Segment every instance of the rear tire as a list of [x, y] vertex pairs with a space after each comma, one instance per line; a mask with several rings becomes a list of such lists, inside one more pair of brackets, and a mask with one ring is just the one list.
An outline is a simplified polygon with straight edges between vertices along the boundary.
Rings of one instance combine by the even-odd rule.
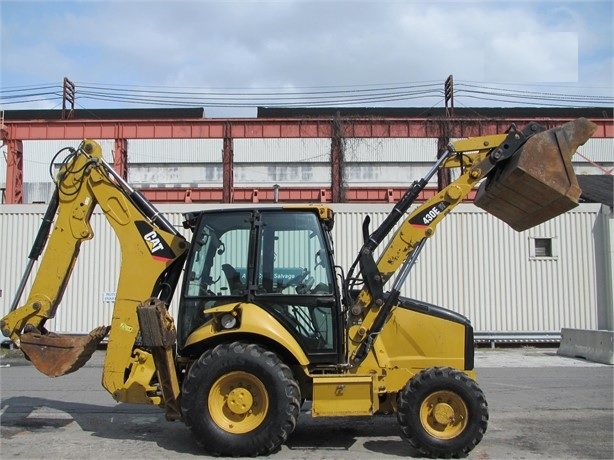
[[253, 456], [270, 454], [282, 445], [295, 428], [300, 409], [301, 400], [299, 387], [290, 370], [275, 354], [257, 345], [236, 342], [231, 344], [222, 344], [204, 353], [190, 369], [183, 384], [181, 402], [184, 421], [204, 449], [217, 456]]
[[475, 382], [461, 371], [446, 367], [437, 367], [423, 370], [411, 379], [400, 393], [398, 401], [398, 419], [404, 438], [422, 454], [433, 458], [442, 457], [463, 457], [480, 442], [487, 428], [488, 418], [488, 407], [483, 393]]

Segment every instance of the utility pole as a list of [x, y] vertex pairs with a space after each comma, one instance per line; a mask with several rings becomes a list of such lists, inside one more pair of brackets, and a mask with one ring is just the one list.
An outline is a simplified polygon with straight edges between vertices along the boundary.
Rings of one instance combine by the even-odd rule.
[[[61, 119], [64, 120], [69, 119], [74, 117], [75, 95], [76, 91], [74, 83], [65, 77], [63, 81], [63, 91], [62, 106]], [[67, 103], [70, 103], [70, 107], [71, 108], [67, 109]]]
[[[450, 74], [444, 83], [445, 117], [445, 118], [442, 122], [442, 133], [438, 140], [438, 159], [446, 151], [448, 143], [450, 142], [449, 134], [450, 128], [450, 124], [448, 119], [454, 115], [454, 99], [453, 76]], [[451, 182], [451, 174], [449, 168], [440, 168], [437, 174], [438, 180], [438, 190], [442, 190], [448, 186]]]
[[445, 113], [447, 117], [454, 115], [454, 95], [453, 80], [453, 76], [449, 75], [444, 84]]

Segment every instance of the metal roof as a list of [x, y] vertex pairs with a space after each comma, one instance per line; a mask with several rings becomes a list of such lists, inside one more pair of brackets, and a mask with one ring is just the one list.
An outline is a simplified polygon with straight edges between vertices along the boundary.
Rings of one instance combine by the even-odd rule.
[[[261, 118], [308, 117], [382, 117], [387, 118], [391, 117], [439, 118], [446, 117], [446, 107], [423, 108], [419, 107], [346, 107], [310, 108], [258, 107], [257, 116]], [[571, 118], [585, 117], [592, 119], [614, 119], [614, 107], [572, 107], [568, 108], [548, 107], [455, 107], [451, 118]]]
[[599, 203], [614, 207], [614, 176], [610, 175], [579, 175], [577, 177], [579, 185], [582, 190], [581, 201], [587, 203]]
[[[74, 109], [74, 116], [70, 119], [103, 119], [101, 120], [115, 119], [119, 120], [126, 119], [145, 119], [149, 120], [158, 119], [191, 119], [204, 117], [204, 108], [146, 108], [118, 109], [112, 108], [110, 109]], [[4, 121], [33, 120], [61, 120], [62, 109], [22, 109], [20, 110], [4, 110]]]

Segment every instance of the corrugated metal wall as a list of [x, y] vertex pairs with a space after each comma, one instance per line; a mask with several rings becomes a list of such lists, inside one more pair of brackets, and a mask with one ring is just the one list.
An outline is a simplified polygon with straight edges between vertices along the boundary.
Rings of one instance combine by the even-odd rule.
[[[69, 147], [75, 148], [79, 147], [81, 140], [31, 140], [27, 141], [23, 141], [23, 181], [26, 183], [47, 182], [51, 182], [51, 178], [49, 172], [49, 166], [54, 156], [59, 151], [64, 148]], [[114, 140], [107, 140], [97, 140], [101, 147], [103, 154], [103, 158], [108, 162], [113, 163]], [[54, 165], [59, 165], [69, 152], [62, 152], [54, 161]]]
[[251, 164], [243, 163], [234, 165], [234, 187], [240, 187], [251, 186], [249, 187], [271, 186], [275, 184], [282, 186], [296, 186], [325, 187], [330, 186], [331, 178], [330, 165], [307, 163], [289, 163]]
[[[285, 187], [305, 186], [328, 187], [331, 181], [330, 155], [331, 139], [288, 138], [284, 139], [234, 139], [234, 185], [238, 187], [270, 187], [275, 184]], [[223, 181], [222, 160], [222, 139], [169, 139], [165, 140], [128, 140], [128, 181], [140, 187], [155, 186], [220, 187]], [[345, 140], [345, 160], [344, 177], [346, 185], [351, 187], [388, 186], [402, 186], [420, 178], [429, 170], [437, 154], [437, 140], [433, 138], [350, 138]], [[24, 141], [24, 199], [26, 203], [46, 202], [52, 189], [49, 173], [49, 163], [56, 152], [65, 146], [78, 147], [79, 140], [63, 141]], [[585, 157], [609, 170], [614, 168], [614, 138], [602, 139], [591, 139], [578, 150]], [[577, 174], [602, 174], [601, 170], [576, 154], [572, 161]], [[106, 159], [111, 163], [114, 141], [109, 139], [100, 141]], [[0, 185], [6, 181], [6, 163], [0, 160]]]
[[[254, 187], [278, 185], [285, 186], [309, 185], [314, 186], [329, 186], [331, 181], [330, 164], [331, 139], [313, 139], [291, 138], [289, 139], [234, 139], [235, 186], [250, 186]], [[345, 181], [348, 186], [374, 186], [407, 184], [424, 175], [436, 157], [437, 153], [437, 140], [432, 138], [350, 138], [345, 140]]]
[[[403, 290], [403, 294], [453, 309], [469, 317], [478, 332], [508, 331], [552, 332], [564, 327], [596, 329], [597, 325], [597, 285], [602, 283], [596, 270], [596, 251], [593, 233], [600, 205], [583, 205], [553, 220], [521, 233], [513, 231], [504, 223], [472, 205], [460, 205], [437, 229], [435, 234], [425, 247]], [[365, 213], [357, 207], [355, 212], [344, 212], [337, 215], [337, 245], [349, 234], [339, 227], [358, 229]], [[531, 257], [535, 237], [554, 239], [554, 257]], [[385, 213], [372, 213], [372, 230], [385, 217]], [[356, 251], [360, 244], [359, 232], [355, 231], [351, 235], [351, 245]], [[347, 239], [344, 245], [347, 250]]]
[[196, 163], [216, 163], [221, 162], [222, 157], [223, 139], [130, 139], [128, 142], [128, 159], [129, 163], [141, 164]]
[[140, 139], [128, 141], [128, 182], [138, 186], [166, 186], [170, 185], [194, 187], [204, 187], [221, 186], [223, 182], [222, 157], [223, 139], [168, 139], [162, 140]]
[[609, 171], [614, 170], [614, 139], [609, 138], [603, 139], [590, 139], [582, 146], [578, 148], [578, 153], [572, 157], [572, 161], [574, 169], [577, 175], [592, 174], [602, 174], [604, 170]]
[[[55, 154], [65, 147], [77, 148], [82, 140], [31, 140], [23, 142], [23, 186], [24, 202], [29, 203], [42, 203], [47, 202], [53, 191], [53, 183], [50, 174], [50, 164], [53, 159], [56, 169], [69, 153], [64, 151], [54, 159]], [[98, 140], [102, 149], [104, 159], [112, 164], [113, 158], [114, 140]], [[6, 187], [6, 164], [4, 159], [6, 148], [4, 146], [2, 158], [0, 162], [0, 183], [2, 187]]]
[[[603, 162], [612, 164], [614, 161], [614, 138], [595, 138], [593, 139], [589, 139], [583, 146], [579, 147], [578, 152], [593, 162]], [[586, 161], [574, 156], [574, 161]]]
[[[498, 220], [472, 205], [462, 204], [439, 226], [420, 257], [403, 290], [403, 294], [450, 308], [471, 318], [477, 332], [507, 332], [512, 331], [545, 332], [559, 331], [563, 327], [593, 329], [598, 328], [598, 310], [604, 299], [597, 292], [612, 290], [611, 283], [597, 269], [605, 253], [598, 226], [609, 224], [600, 214], [600, 205], [584, 204], [558, 218], [522, 233], [517, 233]], [[62, 332], [86, 332], [96, 326], [110, 323], [112, 305], [109, 300], [114, 292], [119, 260], [119, 255], [115, 237], [102, 215], [96, 212], [92, 224], [96, 235], [93, 241], [85, 243], [56, 319], [49, 324], [50, 329]], [[4, 316], [8, 311], [26, 263], [26, 258], [44, 212], [44, 205], [2, 205], [0, 209], [0, 310]], [[372, 230], [385, 218], [389, 205], [333, 205], [337, 213], [334, 231], [337, 263], [347, 270], [361, 244], [361, 228], [364, 217], [368, 214], [372, 217]], [[181, 230], [182, 212], [213, 207], [200, 205], [159, 205], [160, 210]], [[553, 257], [540, 258], [532, 257], [535, 237], [553, 239]]]
[[233, 139], [234, 159], [235, 163], [292, 163], [296, 162], [305, 163], [329, 163], [331, 144], [331, 140], [324, 138], [278, 138], [276, 139]]
[[[233, 143], [234, 147], [234, 159], [236, 163], [252, 163], [256, 162], [271, 163], [307, 162], [312, 163], [329, 163], [332, 140], [324, 138], [282, 138], [280, 139], [235, 139]], [[433, 138], [346, 138], [344, 144], [346, 162], [372, 162], [376, 159], [383, 162], [432, 162], [437, 153], [437, 139]]]
[[210, 163], [182, 163], [161, 165], [145, 164], [130, 165], [128, 172], [128, 182], [133, 185], [138, 187], [161, 186], [203, 187], [222, 186], [223, 182], [223, 170], [221, 160], [218, 164]]

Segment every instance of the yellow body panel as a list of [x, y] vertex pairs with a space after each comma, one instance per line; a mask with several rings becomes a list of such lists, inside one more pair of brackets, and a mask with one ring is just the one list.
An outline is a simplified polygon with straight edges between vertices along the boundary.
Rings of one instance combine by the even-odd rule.
[[463, 371], [474, 377], [475, 373], [465, 371], [465, 347], [473, 347], [472, 343], [466, 345], [466, 330], [465, 325], [398, 307], [393, 310], [387, 323], [374, 344], [373, 351], [379, 364], [385, 371], [386, 375], [381, 383], [380, 391], [395, 392], [403, 388], [411, 376], [423, 369], [436, 366], [449, 366]]
[[[234, 302], [225, 306], [219, 306], [206, 312], [213, 312], [217, 315], [234, 311], [238, 314], [241, 333], [251, 334], [262, 337], [275, 342], [291, 353], [292, 355], [300, 365], [305, 366], [309, 364], [309, 360], [296, 340], [274, 317], [257, 305], [252, 303], [238, 303]], [[225, 330], [220, 328], [214, 318], [190, 334], [186, 342], [186, 347], [199, 343], [203, 343], [214, 337], [228, 335], [230, 341], [237, 332], [236, 329]]]
[[373, 415], [379, 408], [377, 396], [374, 392], [374, 377], [369, 375], [361, 376], [346, 375], [342, 376], [313, 376], [313, 390], [312, 417], [333, 416], [360, 416]]
[[[374, 394], [395, 394], [402, 390], [412, 377], [424, 369], [437, 366], [448, 366], [462, 371], [472, 378], [476, 378], [474, 370], [465, 370], [465, 347], [473, 347], [472, 343], [466, 344], [466, 330], [464, 325], [397, 306], [392, 312], [387, 323], [373, 345], [371, 351], [359, 365], [346, 373], [332, 375], [328, 374], [321, 384], [322, 388], [319, 392], [316, 385], [320, 376], [312, 375], [314, 382], [313, 406], [319, 413], [313, 416], [334, 415], [335, 411], [340, 415], [366, 415], [357, 408], [355, 414], [350, 410], [344, 409], [346, 403], [342, 395], [335, 393], [334, 389], [355, 381], [362, 382], [363, 387], [355, 383], [354, 395], [359, 392], [364, 398], [369, 393], [366, 388], [366, 381], [360, 381], [366, 375]], [[377, 396], [369, 397], [362, 402], [366, 405], [373, 404], [374, 413], [378, 410]]]

